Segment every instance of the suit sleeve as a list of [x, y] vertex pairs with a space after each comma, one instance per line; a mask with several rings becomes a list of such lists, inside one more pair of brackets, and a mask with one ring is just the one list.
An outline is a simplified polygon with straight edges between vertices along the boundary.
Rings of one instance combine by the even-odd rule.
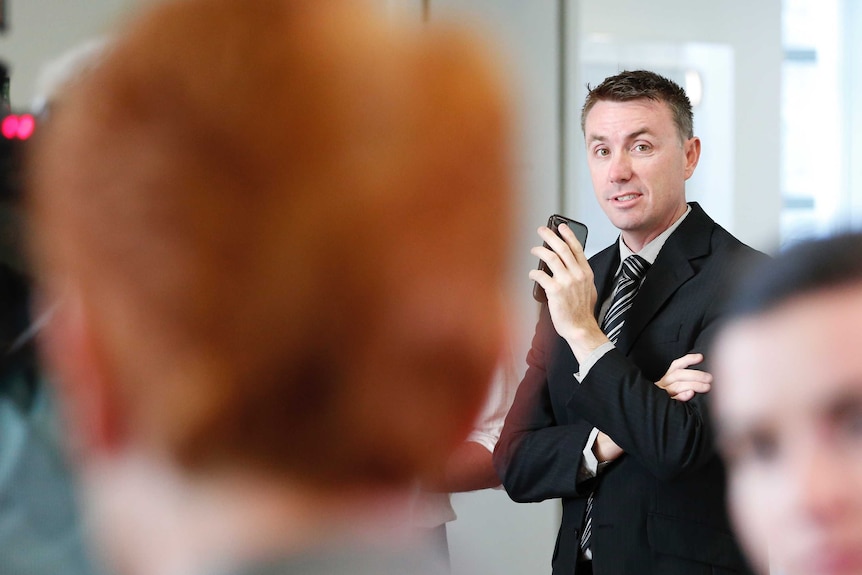
[[[625, 452], [627, 457], [634, 457], [656, 477], [666, 480], [700, 467], [715, 457], [714, 436], [708, 413], [709, 394], [698, 394], [688, 402], [672, 400], [665, 391], [655, 385], [652, 377], [646, 377], [633, 361], [614, 348], [594, 365], [585, 379], [574, 391], [568, 406], [611, 437]], [[703, 352], [717, 324], [717, 310], [720, 306], [716, 304], [709, 307], [702, 319], [701, 328], [693, 345], [666, 360], [666, 364], [687, 352]]]
[[[552, 347], [558, 339], [545, 306], [537, 326], [531, 349], [527, 358], [528, 369], [518, 389], [493, 455], [494, 465], [509, 496], [516, 502], [533, 502], [552, 498], [585, 496], [590, 492], [584, 484], [578, 485], [577, 480], [582, 458], [582, 453], [592, 427], [586, 420], [569, 425], [555, 414], [547, 382], [546, 367]], [[572, 373], [572, 389], [578, 385]]]

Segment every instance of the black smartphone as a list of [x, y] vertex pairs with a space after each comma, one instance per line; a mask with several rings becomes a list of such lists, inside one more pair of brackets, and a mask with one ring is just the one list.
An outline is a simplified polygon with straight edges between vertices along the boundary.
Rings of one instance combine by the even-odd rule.
[[[585, 248], [588, 230], [586, 225], [573, 219], [557, 214], [553, 214], [548, 220], [547, 226], [559, 236], [558, 226], [565, 223], [574, 233], [581, 246]], [[547, 303], [547, 297], [544, 289], [536, 282], [534, 282], [533, 292], [533, 296], [535, 300], [543, 303]], [[538, 269], [544, 271], [549, 275], [553, 276], [553, 274], [544, 261], [540, 260]], [[544, 247], [549, 247], [545, 241]]]

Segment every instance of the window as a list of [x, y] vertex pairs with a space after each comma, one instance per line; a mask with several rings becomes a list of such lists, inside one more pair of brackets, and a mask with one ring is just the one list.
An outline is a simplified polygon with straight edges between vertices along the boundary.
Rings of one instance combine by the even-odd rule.
[[853, 198], [849, 173], [850, 158], [853, 133], [847, 128], [850, 108], [847, 104], [847, 81], [842, 71], [846, 69], [848, 51], [843, 38], [845, 12], [850, 3], [843, 0], [783, 0], [783, 39], [784, 57], [782, 73], [781, 126], [781, 180], [783, 203], [780, 226], [782, 245], [807, 237], [823, 235], [847, 227], [853, 223]]

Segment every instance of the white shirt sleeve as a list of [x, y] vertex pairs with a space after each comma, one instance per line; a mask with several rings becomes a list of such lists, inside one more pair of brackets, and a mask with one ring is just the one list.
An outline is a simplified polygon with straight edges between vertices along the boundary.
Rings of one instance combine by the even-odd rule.
[[614, 344], [611, 342], [606, 342], [594, 350], [590, 354], [579, 366], [579, 371], [573, 375], [580, 384], [587, 376], [591, 368], [609, 351], [615, 348]]
[[467, 440], [482, 445], [492, 453], [500, 435], [505, 419], [514, 397], [519, 381], [516, 372], [512, 354], [508, 353], [499, 363], [494, 374], [483, 408]]
[[580, 482], [594, 477], [597, 475], [599, 463], [592, 449], [597, 437], [599, 431], [597, 428], [593, 428], [591, 432], [586, 445], [583, 451], [583, 457], [582, 464], [578, 473], [578, 481]]

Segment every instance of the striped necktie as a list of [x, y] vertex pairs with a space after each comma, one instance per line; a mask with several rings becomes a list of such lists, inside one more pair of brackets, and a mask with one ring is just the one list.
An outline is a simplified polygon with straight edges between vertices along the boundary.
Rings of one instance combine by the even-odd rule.
[[621, 271], [617, 278], [612, 301], [602, 322], [602, 330], [612, 342], [616, 343], [625, 319], [625, 314], [631, 307], [635, 296], [642, 282], [643, 277], [650, 264], [639, 255], [631, 255], [623, 261]]
[[[623, 261], [621, 271], [617, 278], [611, 303], [603, 320], [601, 328], [611, 342], [616, 343], [625, 319], [625, 314], [631, 307], [644, 275], [650, 264], [639, 255], [631, 255]], [[591, 534], [591, 517], [593, 502], [593, 493], [591, 492], [587, 500], [584, 521], [584, 528], [581, 535], [580, 548], [583, 553], [590, 548]]]

